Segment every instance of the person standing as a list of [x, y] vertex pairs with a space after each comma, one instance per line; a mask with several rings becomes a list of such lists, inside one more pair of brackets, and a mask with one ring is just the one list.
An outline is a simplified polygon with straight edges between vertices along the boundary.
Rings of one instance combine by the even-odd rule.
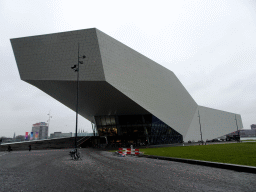
[[31, 151], [31, 143], [29, 146], [29, 151]]
[[8, 145], [8, 152], [12, 151], [11, 147], [12, 146]]

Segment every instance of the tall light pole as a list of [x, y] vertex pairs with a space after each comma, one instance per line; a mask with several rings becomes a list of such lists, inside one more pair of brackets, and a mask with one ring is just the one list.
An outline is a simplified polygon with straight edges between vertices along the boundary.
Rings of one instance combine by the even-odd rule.
[[78, 61], [77, 65], [75, 65], [72, 67], [70, 68], [73, 69], [76, 73], [77, 71], [77, 95], [76, 110], [76, 126], [75, 141], [75, 151], [77, 148], [77, 134], [78, 118], [78, 112], [79, 96], [79, 65], [84, 63], [82, 62], [84, 61], [80, 61], [80, 59], [83, 59], [87, 57], [84, 54], [81, 58], [79, 55], [79, 42], [78, 44], [78, 59], [77, 63]]
[[236, 117], [236, 113], [235, 115], [236, 124], [237, 128], [237, 133], [238, 131], [238, 126]]
[[199, 109], [198, 111], [198, 115], [199, 119], [200, 129], [201, 141], [203, 145], [202, 134], [201, 125], [200, 118]]
[[239, 135], [238, 129], [237, 118], [236, 120], [236, 115], [235, 113], [235, 117], [237, 129], [237, 134]]
[[[49, 117], [48, 121], [47, 119], [48, 125], [48, 132], [49, 134], [49, 130], [50, 118], [52, 118], [51, 114], [50, 116], [50, 110], [48, 114], [47, 114]], [[47, 136], [48, 137], [48, 133]], [[49, 138], [47, 138], [47, 139], [48, 139]]]

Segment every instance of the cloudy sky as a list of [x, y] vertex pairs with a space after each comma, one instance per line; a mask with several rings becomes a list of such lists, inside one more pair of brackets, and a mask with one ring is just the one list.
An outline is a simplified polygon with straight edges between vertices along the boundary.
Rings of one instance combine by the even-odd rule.
[[[28, 83], [21, 81], [11, 45], [10, 39], [15, 38], [83, 29], [95, 27], [174, 72], [198, 104], [208, 107], [230, 112], [241, 114], [244, 128], [250, 130], [250, 125], [256, 123], [256, 1], [250, 0], [177, 0], [159, 1], [143, 0], [115, 1], [107, 0], [100, 1], [74, 0], [70, 1], [60, 0], [0, 0], [0, 110], [0, 136], [12, 137], [15, 131], [17, 136], [31, 130], [32, 124], [39, 122], [47, 122], [48, 114], [51, 110], [50, 133], [55, 131], [70, 132], [75, 132], [75, 112]], [[91, 132], [91, 124], [80, 115], [78, 128]]]

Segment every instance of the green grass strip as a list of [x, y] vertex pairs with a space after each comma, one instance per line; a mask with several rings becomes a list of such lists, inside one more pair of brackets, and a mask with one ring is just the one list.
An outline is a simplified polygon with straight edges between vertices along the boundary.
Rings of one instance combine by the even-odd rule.
[[256, 140], [250, 139], [246, 140], [242, 140], [242, 142], [245, 141], [252, 141], [256, 142]]
[[208, 145], [192, 146], [168, 147], [160, 148], [155, 148], [139, 149], [146, 155], [150, 155], [170, 157], [190, 159], [226, 163], [243, 165], [252, 166], [256, 166], [256, 142], [248, 142], [246, 143], [221, 144]]

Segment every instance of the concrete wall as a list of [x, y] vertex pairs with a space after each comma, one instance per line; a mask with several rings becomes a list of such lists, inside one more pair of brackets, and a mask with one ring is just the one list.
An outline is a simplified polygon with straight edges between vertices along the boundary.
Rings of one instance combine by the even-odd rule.
[[[74, 144], [75, 138], [73, 137], [69, 137], [71, 138], [52, 139], [48, 140], [32, 141], [23, 142], [15, 143], [5, 143], [0, 145], [0, 151], [6, 151], [9, 144], [13, 150], [14, 151], [24, 150], [28, 150], [30, 148], [27, 146], [31, 145], [32, 150], [36, 150], [51, 149], [57, 149], [70, 148], [74, 148]], [[78, 137], [78, 141], [81, 138], [83, 137]]]

